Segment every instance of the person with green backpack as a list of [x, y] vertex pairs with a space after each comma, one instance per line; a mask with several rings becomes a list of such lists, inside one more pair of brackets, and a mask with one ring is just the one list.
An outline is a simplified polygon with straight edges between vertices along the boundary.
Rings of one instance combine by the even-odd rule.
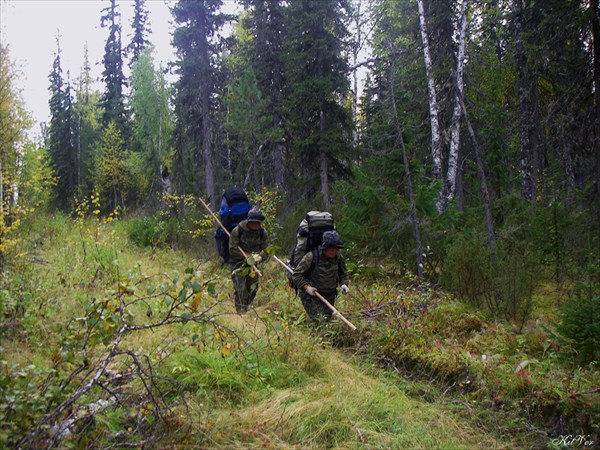
[[309, 317], [316, 323], [321, 324], [330, 320], [333, 312], [315, 295], [317, 292], [333, 305], [337, 294], [337, 288], [340, 287], [343, 294], [347, 294], [349, 290], [349, 278], [345, 263], [340, 251], [344, 246], [338, 233], [334, 230], [323, 232], [321, 245], [310, 252], [306, 253], [294, 269], [292, 278], [304, 307]]
[[[233, 266], [232, 279], [235, 291], [235, 303], [236, 311], [241, 314], [247, 312], [248, 308], [253, 301], [258, 290], [259, 280], [257, 275], [248, 264], [250, 259], [250, 263], [253, 265], [265, 260], [268, 256], [266, 250], [268, 245], [267, 236], [267, 232], [262, 227], [262, 222], [266, 219], [258, 208], [252, 208], [248, 213], [247, 218], [239, 223], [233, 230], [229, 242], [229, 263]], [[242, 251], [248, 255], [247, 260]]]

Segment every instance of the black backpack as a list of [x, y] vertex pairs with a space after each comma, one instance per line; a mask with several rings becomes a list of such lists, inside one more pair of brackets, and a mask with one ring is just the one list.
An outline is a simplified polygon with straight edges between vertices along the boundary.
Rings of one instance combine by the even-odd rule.
[[[249, 210], [251, 209], [252, 205], [243, 189], [238, 187], [233, 187], [225, 190], [222, 199], [219, 213], [219, 217], [222, 224], [227, 230], [230, 233], [239, 223], [247, 218]], [[225, 263], [229, 262], [229, 236], [223, 229], [219, 227], [214, 236], [218, 253]]]
[[[329, 212], [309, 211], [298, 227], [297, 232], [296, 241], [288, 259], [288, 264], [293, 270], [303, 257], [308, 253], [318, 248], [322, 244], [323, 232], [335, 230], [335, 226], [333, 217]], [[291, 273], [287, 273], [291, 285], [295, 288], [293, 284]]]

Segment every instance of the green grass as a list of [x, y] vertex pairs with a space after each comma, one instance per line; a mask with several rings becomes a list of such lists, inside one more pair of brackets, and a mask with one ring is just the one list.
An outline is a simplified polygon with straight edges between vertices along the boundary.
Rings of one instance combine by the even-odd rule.
[[[162, 420], [152, 423], [153, 414], [139, 379], [124, 386], [130, 404], [108, 409], [84, 430], [80, 445], [93, 438], [105, 443], [111, 434], [124, 433], [130, 443], [152, 434], [155, 445], [209, 448], [374, 448], [515, 448], [540, 444], [514, 405], [522, 399], [537, 403], [559, 385], [550, 377], [565, 369], [558, 401], [568, 402], [568, 389], [585, 389], [598, 379], [598, 369], [568, 374], [549, 338], [539, 327], [526, 327], [524, 336], [515, 335], [509, 326], [492, 322], [479, 312], [433, 291], [385, 281], [353, 279], [353, 296], [340, 296], [335, 305], [360, 328], [353, 334], [337, 320], [326, 337], [315, 332], [303, 317], [302, 305], [289, 288], [283, 270], [272, 260], [263, 266], [264, 277], [252, 312], [242, 316], [235, 314], [231, 298], [232, 287], [226, 269], [193, 253], [165, 248], [139, 247], [129, 241], [127, 221], [104, 224], [91, 219], [78, 224], [61, 215], [45, 217], [31, 225], [3, 287], [15, 299], [23, 299], [19, 320], [4, 331], [0, 359], [25, 367], [30, 365], [57, 372], [54, 379], [44, 372], [32, 376], [35, 383], [62, 383], [82, 362], [81, 321], [91, 306], [105, 303], [104, 315], [114, 314], [120, 285], [133, 291], [124, 298], [132, 299], [166, 283], [178, 291], [183, 286], [188, 268], [210, 284], [189, 299], [185, 312], [199, 311], [217, 301], [213, 321], [170, 325], [133, 333], [125, 337], [123, 347], [148, 356], [157, 377], [156, 385], [169, 407], [162, 411]], [[131, 306], [131, 323], [142, 324], [161, 314], [161, 297]], [[101, 357], [115, 328], [109, 328], [86, 348], [88, 358]], [[22, 422], [2, 429], [10, 433], [41, 417], [44, 409], [26, 412]], [[395, 363], [410, 379], [378, 367], [383, 356]], [[526, 358], [532, 361], [528, 367], [531, 385], [513, 369]], [[123, 357], [111, 370], [128, 370], [132, 360]], [[93, 390], [80, 404], [90, 403], [106, 392]], [[380, 311], [372, 320], [364, 320], [358, 310]], [[44, 399], [32, 396], [27, 401], [36, 406]], [[179, 281], [172, 283], [175, 272]]]

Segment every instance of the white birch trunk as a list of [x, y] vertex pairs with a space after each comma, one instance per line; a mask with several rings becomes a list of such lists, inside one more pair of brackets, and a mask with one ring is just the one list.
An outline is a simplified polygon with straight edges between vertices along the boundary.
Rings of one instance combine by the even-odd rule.
[[426, 72], [429, 100], [430, 113], [431, 133], [431, 151], [433, 166], [433, 174], [435, 179], [442, 180], [441, 134], [439, 122], [439, 107], [437, 101], [437, 97], [431, 56], [430, 52], [429, 41], [424, 12], [423, 0], [417, 0], [420, 22], [420, 29], [423, 45], [423, 50]]
[[[352, 59], [353, 63], [352, 78], [353, 81], [352, 86], [353, 97], [352, 108], [353, 123], [357, 123], [358, 105], [358, 69], [357, 65], [358, 61], [358, 55], [362, 45], [361, 41], [362, 37], [361, 12], [362, 2], [359, 0], [356, 7], [356, 11], [354, 17], [355, 26], [356, 46], [352, 51]], [[353, 142], [356, 146], [358, 139], [358, 133], [356, 128], [353, 129]]]
[[438, 205], [438, 211], [443, 212], [454, 198], [460, 145], [461, 113], [462, 110], [460, 100], [463, 96], [464, 90], [464, 67], [466, 40], [467, 16], [467, 1], [463, 0], [460, 7], [459, 24], [459, 43], [457, 51], [457, 63], [455, 81], [456, 93], [454, 103], [454, 107], [451, 124], [451, 135], [450, 150], [448, 158], [446, 181], [442, 189]]

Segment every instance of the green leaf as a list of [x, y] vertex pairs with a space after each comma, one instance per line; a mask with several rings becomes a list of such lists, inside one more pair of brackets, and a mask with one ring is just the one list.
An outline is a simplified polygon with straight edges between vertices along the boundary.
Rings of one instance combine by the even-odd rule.
[[207, 290], [208, 294], [214, 297], [217, 295], [216, 289], [214, 283], [209, 283]]
[[178, 301], [185, 301], [185, 300], [187, 296], [188, 292], [186, 288], [182, 288], [178, 296]]

